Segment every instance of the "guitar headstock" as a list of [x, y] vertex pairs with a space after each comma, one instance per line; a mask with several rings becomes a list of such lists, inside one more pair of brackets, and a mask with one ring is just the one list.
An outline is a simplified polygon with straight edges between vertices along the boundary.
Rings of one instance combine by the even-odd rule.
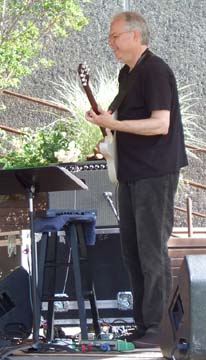
[[82, 85], [83, 87], [87, 87], [89, 83], [89, 69], [86, 63], [82, 64], [79, 64], [78, 71]]
[[[91, 89], [89, 85], [89, 69], [86, 63], [82, 64], [79, 64], [78, 69], [78, 73], [83, 87], [88, 99], [90, 104], [92, 108], [96, 114], [99, 114], [98, 105], [94, 97]], [[102, 132], [103, 136], [106, 136], [106, 131], [104, 128], [100, 127], [100, 128]]]

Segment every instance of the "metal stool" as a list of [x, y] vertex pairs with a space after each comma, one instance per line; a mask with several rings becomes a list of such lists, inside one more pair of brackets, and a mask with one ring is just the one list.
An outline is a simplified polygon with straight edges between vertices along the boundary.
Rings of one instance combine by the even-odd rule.
[[[93, 325], [96, 336], [100, 336], [100, 330], [98, 310], [97, 308], [95, 291], [93, 281], [90, 271], [87, 250], [87, 246], [93, 244], [95, 237], [95, 218], [94, 213], [85, 213], [87, 214], [82, 213], [70, 214], [55, 214], [57, 219], [61, 223], [60, 216], [64, 217], [65, 224], [62, 228], [57, 230], [64, 230], [66, 235], [66, 240], [71, 247], [73, 272], [74, 276], [76, 297], [78, 306], [78, 311], [80, 323], [81, 335], [82, 339], [88, 339], [87, 321], [85, 305], [86, 298], [90, 301], [91, 313], [93, 321]], [[55, 290], [56, 286], [55, 281], [55, 276], [57, 264], [56, 260], [55, 251], [54, 252], [54, 260], [48, 264], [46, 263], [47, 251], [47, 244], [50, 240], [49, 236], [54, 238], [57, 247], [58, 234], [57, 231], [48, 231], [52, 228], [51, 223], [51, 217], [41, 219], [45, 226], [41, 229], [43, 234], [40, 243], [38, 259], [39, 258], [38, 264], [39, 272], [39, 283], [40, 295], [43, 301], [48, 301], [47, 324], [47, 340], [53, 340], [54, 332], [54, 301], [65, 301], [65, 298], [55, 297]], [[42, 277], [43, 271], [47, 266], [52, 267], [54, 272], [53, 275], [54, 281], [50, 281], [51, 286], [49, 299], [42, 295], [44, 286]], [[87, 262], [87, 271], [82, 274], [81, 269], [81, 262]], [[87, 281], [87, 288], [85, 292], [82, 285], [82, 280], [83, 276]]]

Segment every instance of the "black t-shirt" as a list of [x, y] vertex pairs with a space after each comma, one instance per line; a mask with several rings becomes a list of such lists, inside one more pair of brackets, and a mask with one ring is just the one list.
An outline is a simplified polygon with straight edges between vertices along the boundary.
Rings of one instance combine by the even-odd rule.
[[159, 176], [178, 171], [182, 167], [187, 165], [187, 159], [185, 149], [183, 132], [180, 111], [176, 81], [173, 72], [164, 61], [147, 50], [147, 54], [140, 63], [137, 63], [130, 73], [129, 68], [126, 64], [120, 71], [119, 78], [119, 87], [120, 91], [126, 87], [127, 82], [132, 76], [132, 86], [130, 86], [124, 99], [118, 108], [117, 115], [118, 120], [124, 120], [145, 119], [150, 117], [153, 110], [170, 110], [170, 123], [169, 130], [167, 135], [144, 136], [123, 132], [116, 132], [118, 167], [117, 175], [119, 181], [124, 182], [150, 177]]

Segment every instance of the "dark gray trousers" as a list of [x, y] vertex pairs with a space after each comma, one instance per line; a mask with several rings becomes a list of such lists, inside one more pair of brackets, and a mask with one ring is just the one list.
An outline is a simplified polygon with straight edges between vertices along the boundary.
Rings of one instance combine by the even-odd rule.
[[179, 173], [175, 173], [159, 177], [143, 179], [133, 182], [119, 184], [119, 201], [120, 223], [120, 238], [124, 263], [128, 271], [131, 288], [133, 294], [134, 308], [134, 318], [136, 325], [143, 326], [147, 328], [160, 325], [164, 309], [169, 297], [171, 289], [171, 271], [170, 260], [168, 253], [167, 242], [172, 232], [174, 217], [174, 199], [178, 183]]

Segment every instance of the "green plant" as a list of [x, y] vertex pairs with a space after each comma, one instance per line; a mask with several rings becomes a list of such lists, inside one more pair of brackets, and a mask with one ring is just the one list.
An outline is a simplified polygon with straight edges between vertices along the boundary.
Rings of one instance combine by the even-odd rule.
[[71, 29], [75, 30], [79, 30], [88, 22], [85, 17], [81, 8], [81, 2], [78, 0], [40, 0], [36, 1], [30, 0], [0, 0], [0, 88], [18, 85], [22, 76], [29, 74], [35, 69], [41, 66], [48, 66], [52, 64], [51, 60], [39, 57], [39, 53], [46, 41], [46, 39], [58, 37], [68, 36]]
[[[46, 165], [50, 163], [65, 162], [81, 160], [86, 160], [87, 156], [93, 153], [93, 149], [98, 142], [102, 137], [100, 129], [96, 126], [89, 123], [85, 120], [85, 113], [90, 106], [84, 91], [80, 87], [78, 79], [73, 79], [67, 80], [60, 79], [60, 82], [55, 84], [58, 97], [58, 102], [63, 102], [69, 108], [71, 116], [64, 118], [61, 117], [53, 123], [46, 126], [33, 129], [20, 129], [26, 134], [18, 137], [1, 131], [0, 162], [5, 163], [4, 168], [23, 167]], [[91, 85], [93, 92], [96, 96], [97, 100], [104, 108], [108, 107], [110, 101], [117, 92], [117, 85], [115, 80], [109, 76], [105, 69], [97, 74], [97, 80]]]
[[27, 128], [23, 129], [24, 135], [16, 136], [8, 134], [3, 131], [0, 132], [1, 138], [0, 159], [1, 163], [5, 163], [4, 168], [14, 168], [47, 165], [51, 163], [77, 161], [79, 158], [80, 150], [72, 139], [72, 131], [67, 121], [60, 120], [41, 128], [37, 128], [34, 130]]

